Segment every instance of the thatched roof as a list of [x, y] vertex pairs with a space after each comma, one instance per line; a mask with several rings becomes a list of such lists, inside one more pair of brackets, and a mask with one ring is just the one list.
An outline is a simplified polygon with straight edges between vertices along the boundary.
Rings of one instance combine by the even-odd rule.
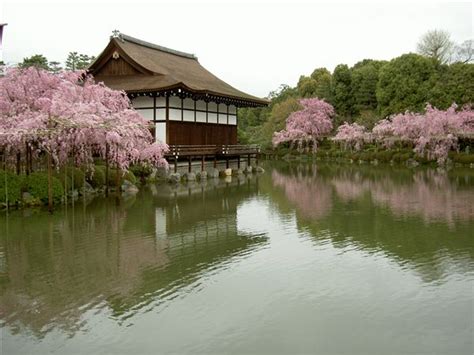
[[223, 81], [204, 68], [199, 62], [196, 56], [143, 41], [126, 35], [122, 34], [111, 38], [107, 47], [91, 65], [89, 70], [95, 77], [97, 81], [102, 81], [108, 86], [114, 89], [124, 90], [128, 93], [135, 93], [170, 90], [179, 88], [190, 93], [235, 101], [240, 106], [263, 106], [269, 104], [268, 100], [259, 98], [240, 91]]

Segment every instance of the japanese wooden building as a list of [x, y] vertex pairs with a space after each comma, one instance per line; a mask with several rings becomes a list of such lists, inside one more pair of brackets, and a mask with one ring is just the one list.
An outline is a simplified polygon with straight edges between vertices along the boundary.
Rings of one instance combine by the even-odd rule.
[[237, 145], [237, 116], [239, 107], [249, 107], [266, 106], [268, 101], [242, 92], [229, 85], [205, 69], [194, 55], [174, 50], [140, 40], [115, 31], [108, 45], [89, 68], [95, 79], [114, 89], [123, 90], [129, 95], [133, 106], [147, 119], [154, 123], [155, 138], [171, 145]]

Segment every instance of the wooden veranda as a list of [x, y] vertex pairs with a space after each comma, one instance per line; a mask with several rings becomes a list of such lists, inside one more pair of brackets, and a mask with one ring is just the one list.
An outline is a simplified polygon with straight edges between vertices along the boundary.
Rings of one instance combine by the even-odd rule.
[[229, 168], [229, 160], [237, 158], [237, 166], [240, 170], [241, 157], [246, 157], [248, 167], [251, 163], [251, 159], [254, 158], [257, 165], [259, 160], [260, 148], [258, 145], [169, 145], [169, 151], [165, 156], [169, 163], [174, 163], [174, 171], [176, 174], [178, 167], [178, 161], [188, 161], [188, 172], [191, 172], [193, 161], [200, 160], [201, 164], [201, 171], [205, 171], [207, 162], [212, 162], [214, 168], [216, 168], [218, 161], [226, 161], [226, 168]]

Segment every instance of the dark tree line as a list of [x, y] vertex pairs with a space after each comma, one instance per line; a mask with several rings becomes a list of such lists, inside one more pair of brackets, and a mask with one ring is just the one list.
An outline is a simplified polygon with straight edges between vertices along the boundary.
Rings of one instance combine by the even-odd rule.
[[67, 57], [63, 68], [60, 62], [54, 61], [49, 61], [45, 56], [41, 54], [37, 54], [30, 57], [24, 58], [20, 64], [19, 62], [19, 67], [25, 68], [33, 66], [49, 71], [54, 72], [58, 72], [64, 69], [67, 70], [77, 70], [86, 69], [95, 59], [95, 57], [84, 54], [80, 54], [77, 52], [70, 52]]
[[[423, 45], [424, 55], [412, 53], [402, 55], [389, 61], [365, 59], [350, 67], [345, 64], [338, 64], [332, 73], [325, 68], [317, 68], [308, 76], [301, 76], [296, 86], [281, 85], [279, 89], [270, 93], [271, 104], [266, 108], [239, 109], [239, 138], [242, 143], [257, 143], [269, 148], [273, 133], [284, 128], [286, 118], [293, 112], [299, 109], [298, 98], [320, 97], [333, 105], [337, 114], [335, 127], [344, 122], [356, 122], [370, 128], [379, 120], [393, 114], [407, 111], [422, 112], [428, 102], [440, 109], [446, 109], [454, 102], [460, 105], [474, 102], [474, 65], [470, 56], [468, 41], [457, 47], [452, 43], [446, 41], [446, 33], [429, 31], [420, 41]], [[447, 43], [449, 47], [446, 51], [439, 46]], [[449, 61], [446, 53], [449, 48], [451, 55]], [[436, 47], [429, 52], [430, 43]], [[431, 37], [424, 41], [426, 36]]]

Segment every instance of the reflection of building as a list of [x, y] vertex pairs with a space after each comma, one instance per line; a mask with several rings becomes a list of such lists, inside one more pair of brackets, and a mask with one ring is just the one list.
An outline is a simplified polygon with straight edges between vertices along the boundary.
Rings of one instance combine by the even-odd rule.
[[[181, 289], [197, 280], [211, 267], [215, 268], [241, 253], [250, 251], [265, 240], [260, 237], [253, 237], [238, 231], [236, 213], [240, 202], [255, 192], [255, 181], [240, 188], [232, 184], [206, 190], [201, 193], [168, 199], [162, 197], [156, 198], [146, 190], [139, 194], [135, 203], [116, 205], [114, 201], [95, 200], [85, 211], [81, 207], [51, 216], [44, 214], [31, 215], [26, 224], [21, 215], [12, 215], [8, 223], [9, 235], [0, 237], [0, 255], [4, 255], [0, 278], [2, 313], [2, 321], [11, 327], [27, 327], [38, 336], [42, 336], [51, 329], [60, 328], [73, 333], [81, 324], [81, 316], [92, 307], [107, 307], [117, 318], [137, 312], [146, 304], [166, 301], [166, 295], [176, 295]], [[5, 219], [0, 219], [0, 230], [5, 230]]]
[[107, 46], [90, 68], [91, 73], [96, 77], [97, 81], [102, 81], [111, 88], [126, 91], [132, 100], [133, 106], [147, 119], [154, 123], [156, 138], [169, 144], [202, 145], [216, 144], [221, 145], [237, 144], [237, 107], [267, 106], [269, 101], [249, 95], [234, 88], [205, 69], [194, 55], [174, 50], [153, 44], [122, 34], [117, 31]]

